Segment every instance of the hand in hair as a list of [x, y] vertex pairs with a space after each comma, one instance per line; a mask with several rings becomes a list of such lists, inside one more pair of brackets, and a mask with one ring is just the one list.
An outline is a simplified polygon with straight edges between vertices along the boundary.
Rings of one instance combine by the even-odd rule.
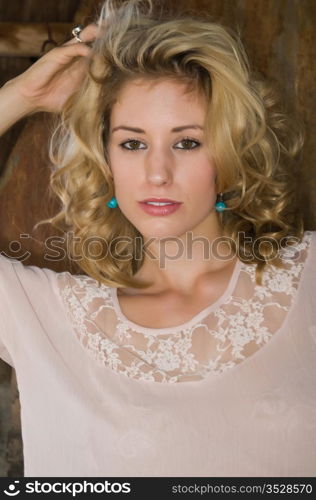
[[[25, 114], [31, 114], [38, 111], [54, 112], [59, 113], [67, 100], [80, 86], [87, 71], [87, 63], [92, 49], [85, 43], [79, 43], [74, 38], [64, 44], [51, 50], [37, 61], [22, 74], [6, 83], [4, 87], [14, 88], [17, 97], [22, 99], [23, 105], [27, 111]], [[98, 27], [94, 24], [90, 24], [81, 32], [80, 37], [83, 42], [93, 42], [96, 37]]]

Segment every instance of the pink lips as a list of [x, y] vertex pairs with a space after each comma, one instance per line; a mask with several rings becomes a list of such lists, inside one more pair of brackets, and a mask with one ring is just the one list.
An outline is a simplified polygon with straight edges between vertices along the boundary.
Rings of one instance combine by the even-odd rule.
[[142, 200], [142, 202], [150, 202], [148, 201], [157, 202], [163, 202], [178, 203], [182, 203], [172, 199], [158, 198], [149, 198], [147, 199]]
[[[138, 203], [144, 211], [150, 215], [159, 216], [163, 216], [168, 215], [173, 213], [179, 209], [182, 203], [180, 202], [175, 202], [174, 200], [166, 199], [156, 199], [152, 198], [143, 201]], [[162, 202], [170, 203], [170, 204], [162, 206], [150, 205], [152, 204], [145, 203], [149, 201], [154, 201], [164, 203]]]

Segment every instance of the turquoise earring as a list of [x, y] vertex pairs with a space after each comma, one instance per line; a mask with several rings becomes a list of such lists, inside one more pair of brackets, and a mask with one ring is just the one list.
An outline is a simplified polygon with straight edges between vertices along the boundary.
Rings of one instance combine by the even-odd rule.
[[223, 212], [227, 207], [226, 203], [223, 200], [223, 193], [220, 193], [219, 196], [219, 201], [216, 202], [215, 206], [215, 210], [218, 212]]
[[118, 203], [115, 197], [112, 197], [110, 201], [108, 203], [107, 201], [107, 206], [110, 208], [116, 208], [118, 205]]

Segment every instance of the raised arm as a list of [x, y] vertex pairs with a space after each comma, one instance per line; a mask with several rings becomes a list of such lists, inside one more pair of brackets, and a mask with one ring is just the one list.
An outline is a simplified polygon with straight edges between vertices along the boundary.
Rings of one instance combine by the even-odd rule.
[[[42, 57], [22, 74], [6, 83], [0, 90], [0, 136], [17, 121], [26, 116], [41, 111], [58, 113], [69, 96], [77, 90], [81, 83], [87, 69], [87, 63], [91, 50], [89, 46], [73, 39], [61, 46], [54, 48]], [[95, 39], [97, 31], [97, 25], [89, 25], [81, 32], [80, 37], [83, 42], [91, 42]]]

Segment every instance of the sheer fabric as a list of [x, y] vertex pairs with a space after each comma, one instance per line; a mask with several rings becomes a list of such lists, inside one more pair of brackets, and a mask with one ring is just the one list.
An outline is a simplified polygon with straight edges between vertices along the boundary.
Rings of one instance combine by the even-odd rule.
[[84, 347], [100, 362], [112, 369], [133, 378], [150, 381], [174, 383], [204, 379], [210, 373], [221, 373], [230, 369], [267, 344], [281, 326], [293, 302], [299, 283], [311, 238], [311, 233], [306, 233], [302, 242], [293, 248], [287, 247], [283, 253], [284, 269], [269, 265], [264, 273], [262, 286], [255, 283], [255, 266], [244, 263], [238, 260], [229, 284], [223, 296], [188, 322], [178, 326], [158, 329], [143, 327], [128, 320], [122, 312], [118, 301], [116, 289], [105, 286], [86, 276], [72, 276], [68, 273], [59, 275], [58, 281], [65, 308], [78, 338]]
[[316, 232], [306, 232], [295, 254], [288, 252], [285, 269], [281, 270], [272, 266], [266, 269], [263, 286], [255, 286], [254, 267], [238, 262], [225, 293], [215, 302], [184, 324], [171, 328], [150, 329], [129, 321], [121, 311], [114, 288], [99, 285], [88, 276], [75, 276], [23, 264], [0, 255], [0, 356], [15, 368], [20, 396], [25, 477], [73, 477], [182, 476], [231, 477], [254, 476], [307, 477], [316, 475], [316, 317], [315, 296], [316, 270]]

